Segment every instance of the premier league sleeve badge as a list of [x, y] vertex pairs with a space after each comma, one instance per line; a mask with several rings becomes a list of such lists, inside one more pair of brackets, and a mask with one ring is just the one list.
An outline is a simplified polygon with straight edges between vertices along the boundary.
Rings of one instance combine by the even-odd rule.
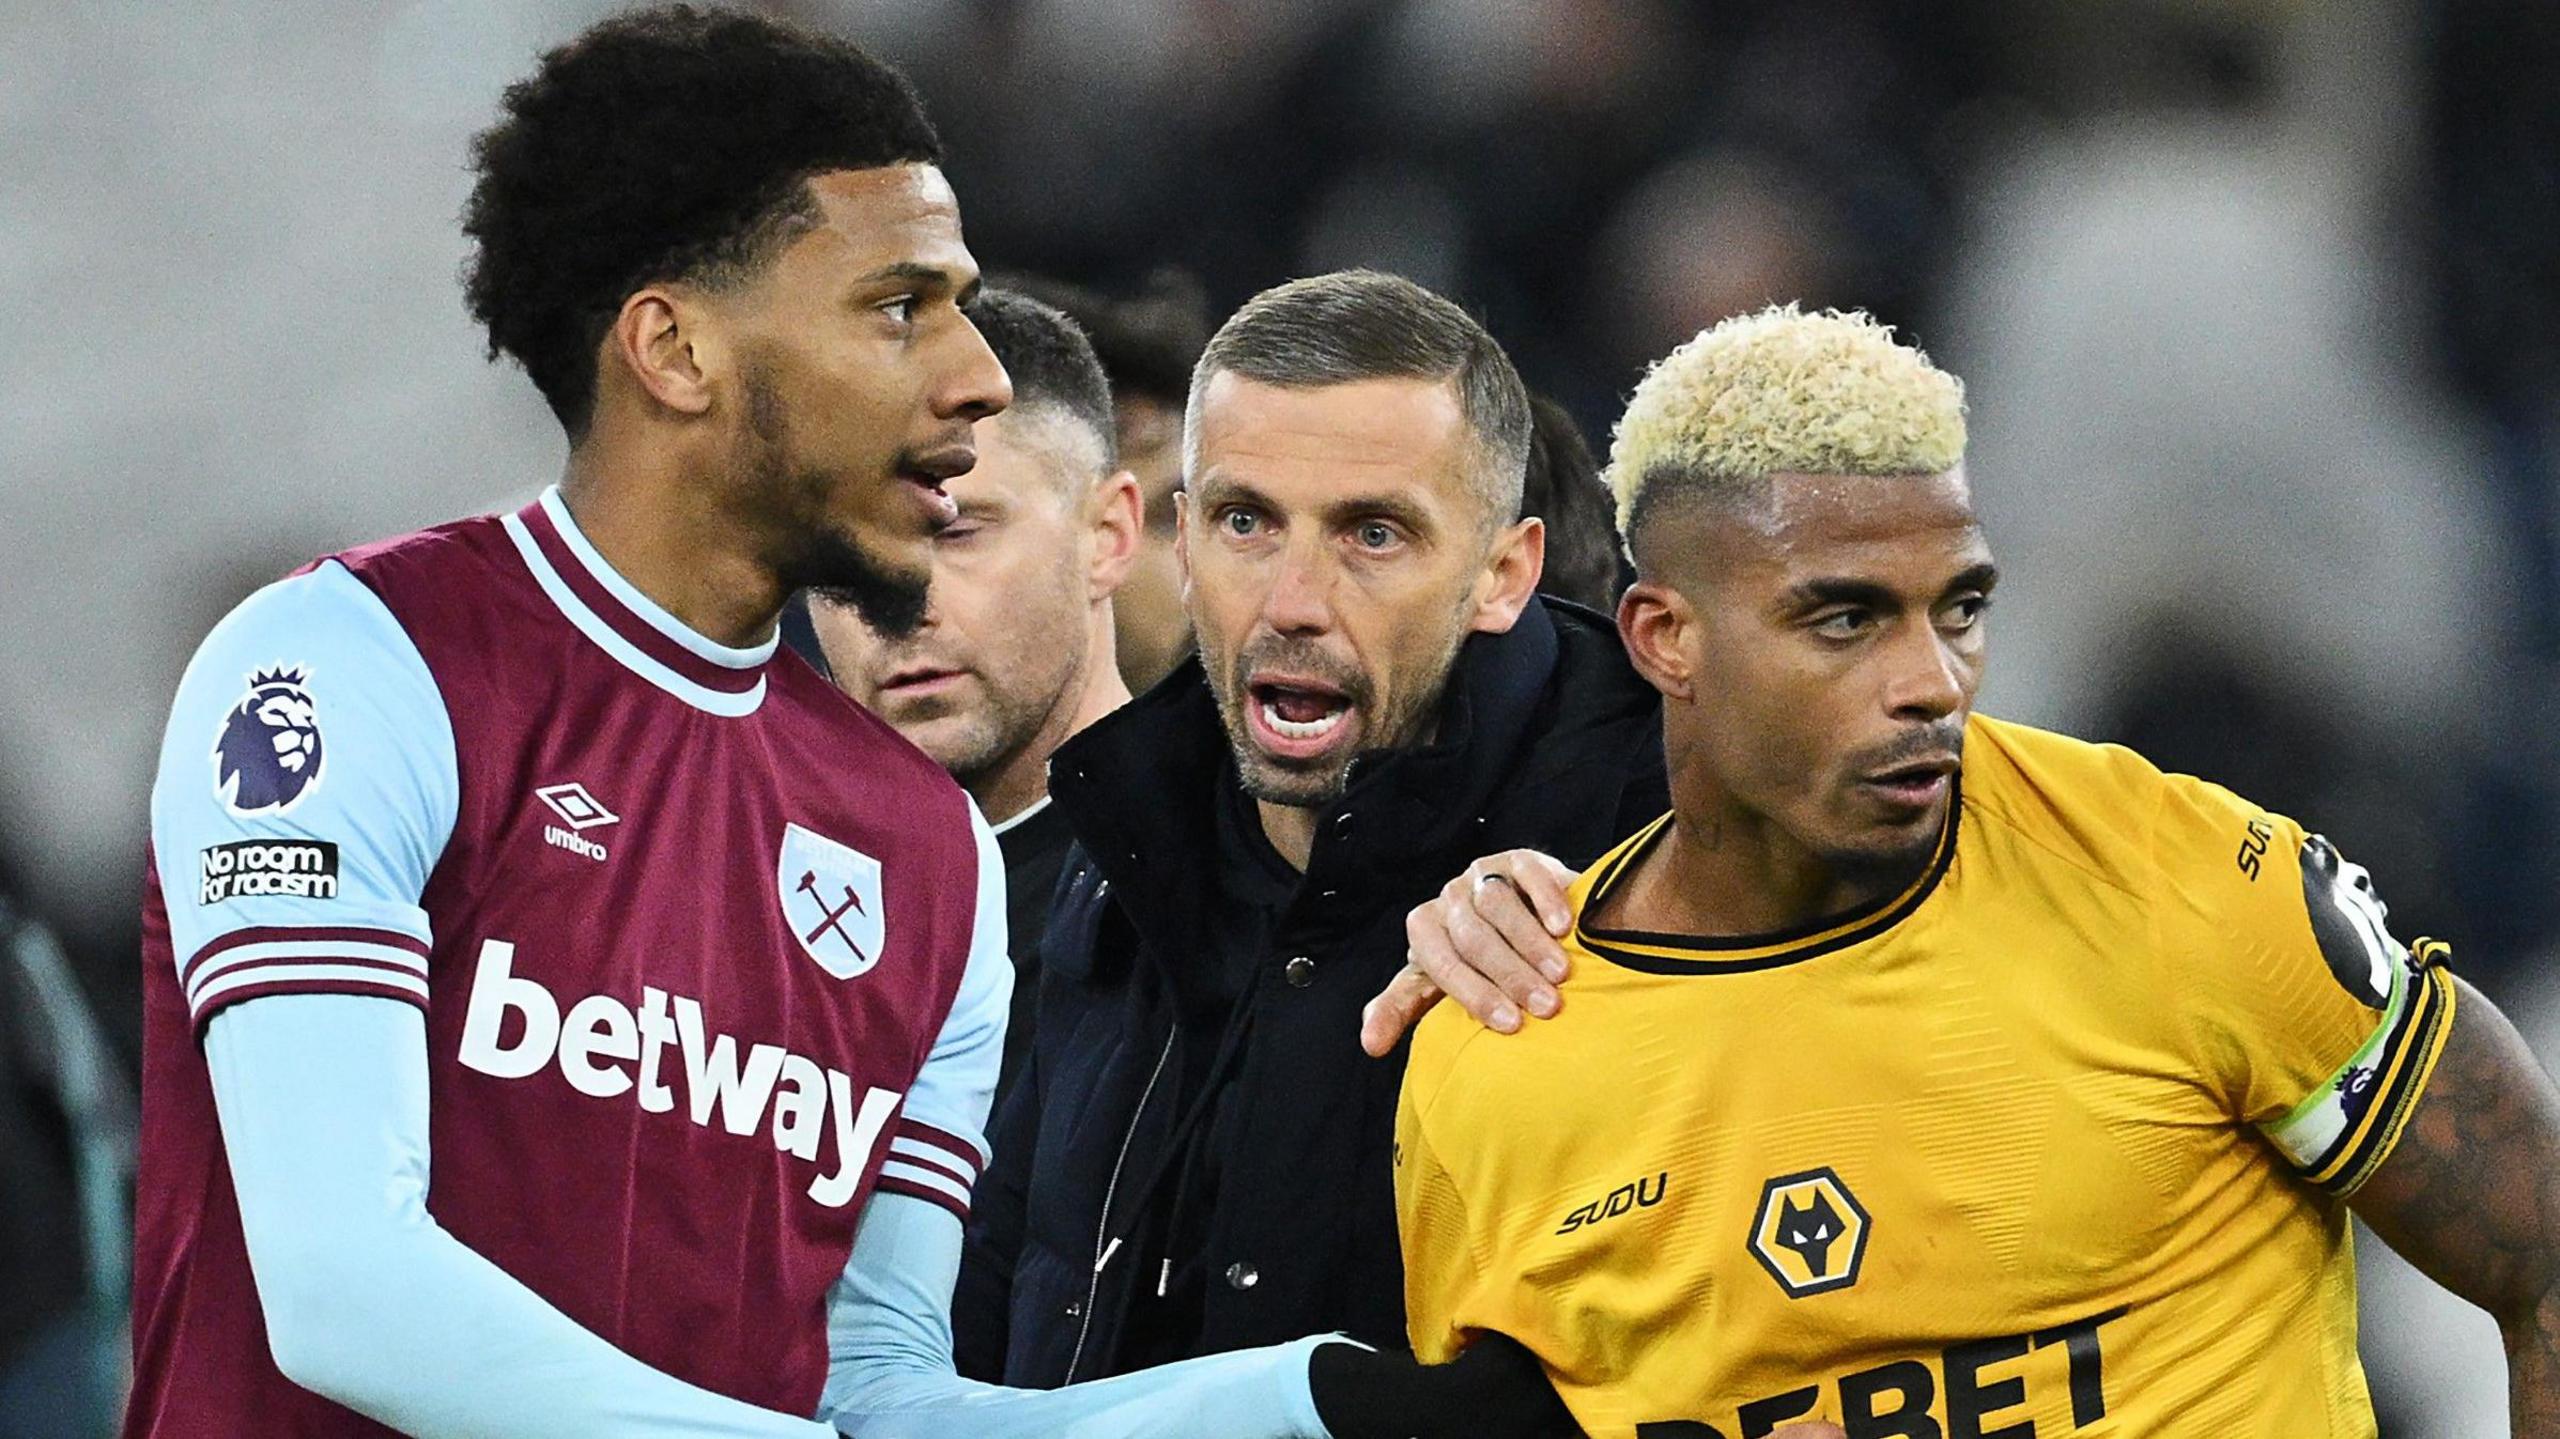
[[226, 715], [211, 756], [215, 766], [214, 791], [231, 814], [242, 816], [284, 813], [319, 783], [325, 757], [316, 703], [308, 687], [308, 666], [280, 666], [251, 673], [246, 691]]

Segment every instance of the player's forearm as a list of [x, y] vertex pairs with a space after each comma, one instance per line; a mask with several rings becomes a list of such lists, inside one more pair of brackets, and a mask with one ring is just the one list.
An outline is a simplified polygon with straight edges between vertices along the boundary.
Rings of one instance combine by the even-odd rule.
[[831, 1365], [821, 1413], [857, 1439], [937, 1439], [958, 1432], [991, 1439], [1042, 1439], [1064, 1433], [1108, 1439], [1328, 1439], [1308, 1385], [1308, 1358], [1318, 1339], [1204, 1358], [1055, 1390], [1019, 1390], [960, 1378], [953, 1369], [949, 1307], [961, 1250], [961, 1230], [953, 1214], [936, 1204], [882, 1192], [867, 1207], [847, 1267], [830, 1298], [829, 1335]]
[[941, 1439], [958, 1432], [989, 1439], [1043, 1439], [1060, 1434], [1088, 1434], [1119, 1439], [1328, 1439], [1308, 1391], [1308, 1355], [1321, 1340], [1308, 1339], [1281, 1346], [1210, 1356], [1054, 1390], [1016, 1390], [959, 1378], [949, 1367], [884, 1359], [852, 1367], [841, 1404], [828, 1416], [855, 1439]]
[[2498, 1318], [2509, 1359], [2512, 1431], [2520, 1439], [2560, 1439], [2560, 1091], [2506, 1018], [2470, 985], [2455, 981], [2457, 1007], [2449, 1036], [2431, 1082], [2394, 1150], [2350, 1203], [2375, 1231], [2423, 1272]]
[[278, 1367], [296, 1383], [418, 1439], [468, 1435], [529, 1439], [583, 1439], [606, 1433], [654, 1439], [834, 1439], [828, 1427], [711, 1393], [650, 1368], [574, 1324], [516, 1281], [440, 1231], [364, 1235], [326, 1255], [271, 1259], [259, 1266], [260, 1297]]
[[2560, 1439], [2560, 1287], [2546, 1292], [2531, 1310], [2508, 1320], [2502, 1325], [2509, 1364], [2511, 1432], [2515, 1439]]
[[416, 1010], [387, 1000], [330, 995], [287, 995], [249, 1002], [216, 1017], [206, 1038], [206, 1053], [259, 1301], [275, 1363], [291, 1381], [419, 1439], [590, 1439], [602, 1433], [651, 1439], [833, 1439], [827, 1427], [717, 1395], [647, 1367], [579, 1326], [435, 1224], [425, 1211], [426, 1163], [423, 1033]]

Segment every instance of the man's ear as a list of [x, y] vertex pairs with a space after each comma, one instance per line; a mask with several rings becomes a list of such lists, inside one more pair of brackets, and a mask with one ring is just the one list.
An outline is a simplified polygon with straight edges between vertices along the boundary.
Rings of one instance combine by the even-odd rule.
[[1185, 487], [1175, 489], [1172, 497], [1175, 505], [1175, 553], [1179, 583], [1179, 591], [1187, 609], [1191, 593], [1191, 569], [1188, 552], [1192, 503], [1188, 495], [1186, 482]]
[[1507, 525], [1497, 538], [1478, 588], [1478, 597], [1470, 628], [1476, 632], [1505, 633], [1515, 624], [1536, 590], [1544, 569], [1545, 527], [1542, 519], [1531, 517]]
[[724, 351], [709, 315], [696, 300], [673, 287], [647, 287], [628, 296], [605, 338], [603, 358], [626, 374], [656, 404], [683, 416], [707, 414], [717, 398], [715, 376], [724, 369]]
[[1115, 593], [1133, 565], [1139, 551], [1143, 527], [1143, 497], [1133, 473], [1122, 469], [1096, 484], [1088, 502], [1088, 517], [1095, 543], [1089, 575], [1089, 601], [1099, 601]]
[[1617, 610], [1617, 622], [1622, 641], [1635, 669], [1668, 699], [1685, 703], [1695, 699], [1698, 681], [1685, 645], [1686, 631], [1696, 620], [1686, 596], [1658, 581], [1640, 580], [1623, 594]]

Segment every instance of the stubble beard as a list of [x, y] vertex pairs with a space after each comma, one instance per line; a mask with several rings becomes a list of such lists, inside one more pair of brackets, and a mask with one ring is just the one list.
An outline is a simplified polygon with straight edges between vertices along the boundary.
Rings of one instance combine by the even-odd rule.
[[[1923, 825], [1911, 839], [1883, 845], [1837, 848], [1816, 853], [1835, 876], [1866, 892], [1887, 895], [1906, 890], [1926, 873], [1937, 857], [1957, 799], [1953, 785], [1935, 810], [1935, 822]], [[1861, 757], [1855, 764], [1861, 770], [1886, 766], [1901, 758], [1952, 750], [1961, 763], [1966, 734], [1962, 718], [1915, 733], [1876, 755]]]
[[[1259, 802], [1293, 808], [1322, 809], [1339, 801], [1345, 794], [1353, 761], [1363, 753], [1406, 749], [1417, 744], [1430, 729], [1468, 629], [1454, 622], [1433, 665], [1426, 672], [1436, 676], [1431, 684], [1413, 687], [1384, 714], [1374, 708], [1375, 688], [1368, 676], [1344, 668], [1311, 641], [1280, 636], [1249, 643], [1231, 660], [1222, 659], [1204, 638], [1201, 648], [1226, 737], [1245, 792]], [[1309, 767], [1272, 758], [1257, 746], [1244, 706], [1253, 702], [1246, 683], [1251, 669], [1266, 662], [1305, 672], [1341, 688], [1367, 726], [1360, 750]]]
[[1817, 856], [1835, 878], [1863, 894], [1881, 897], [1902, 893], [1918, 881], [1934, 861], [1943, 836], [1944, 813], [1942, 809], [1939, 825], [1931, 827], [1924, 838], [1888, 848], [1834, 850]]
[[[902, 573], [870, 551], [858, 535], [844, 532], [828, 521], [828, 498], [840, 480], [818, 470], [797, 470], [791, 464], [787, 415], [768, 368], [756, 365], [745, 372], [746, 422], [741, 470], [750, 502], [769, 515], [784, 516], [770, 566], [786, 591], [808, 590], [828, 600], [850, 606], [875, 633], [893, 642], [915, 634], [927, 612], [930, 573]], [[870, 483], [897, 483], [884, 477]]]
[[[1010, 692], [991, 681], [987, 682], [988, 704], [966, 727], [962, 743], [946, 758], [944, 767], [967, 788], [973, 786], [1038, 742], [1061, 712], [1079, 704], [1087, 676], [1090, 654], [1081, 617], [1067, 635], [1058, 637], [1054, 647], [1068, 657], [1066, 665], [1028, 693]], [[1035, 637], [1029, 648], [1036, 652], [1053, 648]]]

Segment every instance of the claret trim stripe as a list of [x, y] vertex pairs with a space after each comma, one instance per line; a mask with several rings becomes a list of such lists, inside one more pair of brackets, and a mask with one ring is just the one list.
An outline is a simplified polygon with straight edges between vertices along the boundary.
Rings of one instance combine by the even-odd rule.
[[779, 637], [751, 650], [725, 649], [687, 629], [612, 572], [577, 533], [555, 489], [521, 511], [500, 517], [501, 525], [543, 592], [571, 623], [608, 655], [654, 686], [700, 710], [726, 717], [742, 717], [759, 709], [768, 683], [762, 667], [774, 652]]
[[929, 1201], [948, 1209], [965, 1222], [968, 1216], [974, 1187], [991, 1155], [983, 1142], [902, 1117], [898, 1123], [880, 1174], [879, 1189]]
[[337, 993], [389, 998], [425, 1008], [428, 1000], [428, 945], [422, 938], [398, 931], [368, 927], [253, 927], [232, 932], [207, 943], [179, 967], [179, 981], [197, 1034], [224, 1007], [250, 999], [285, 993]]
[[982, 1140], [963, 1136], [911, 1119], [901, 1118], [897, 1132], [903, 1138], [910, 1138], [945, 1150], [963, 1164], [972, 1178], [991, 1161], [991, 1150]]

